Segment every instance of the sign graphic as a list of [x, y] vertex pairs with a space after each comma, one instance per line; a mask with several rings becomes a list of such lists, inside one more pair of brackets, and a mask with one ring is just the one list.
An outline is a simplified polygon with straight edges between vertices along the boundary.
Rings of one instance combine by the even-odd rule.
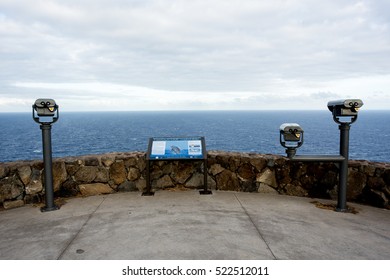
[[156, 137], [149, 139], [149, 144], [147, 156], [149, 160], [186, 159], [206, 159], [205, 142], [204, 137]]

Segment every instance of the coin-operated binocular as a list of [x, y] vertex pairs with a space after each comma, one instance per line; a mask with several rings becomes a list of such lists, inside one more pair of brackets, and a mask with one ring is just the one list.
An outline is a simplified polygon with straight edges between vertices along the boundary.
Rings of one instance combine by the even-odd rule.
[[41, 207], [42, 212], [52, 211], [60, 208], [54, 204], [54, 191], [53, 186], [52, 163], [51, 133], [51, 124], [57, 121], [59, 117], [58, 105], [56, 103], [53, 99], [37, 99], [33, 105], [32, 108], [33, 117], [34, 121], [41, 124], [40, 127], [42, 131], [43, 154], [44, 168], [44, 178], [46, 203], [45, 207]]
[[304, 132], [304, 131], [300, 125], [296, 123], [285, 123], [280, 126], [280, 142], [283, 147], [286, 148], [286, 152], [288, 157], [291, 158], [296, 155], [296, 149], [302, 146], [304, 137], [303, 138]]
[[[335, 123], [336, 122], [340, 124], [345, 123], [350, 123], [350, 124], [356, 121], [358, 116], [358, 112], [359, 110], [363, 105], [363, 104], [362, 100], [358, 99], [346, 99], [344, 100], [337, 100], [328, 102], [328, 109], [332, 112]], [[344, 121], [340, 120], [344, 117]], [[348, 120], [349, 117], [349, 122]]]
[[336, 211], [343, 212], [347, 212], [346, 203], [346, 196], [348, 173], [349, 147], [349, 137], [350, 125], [357, 120], [359, 109], [364, 105], [361, 99], [346, 99], [342, 100], [337, 100], [328, 102], [327, 107], [332, 112], [334, 121], [339, 124], [340, 136], [340, 155], [296, 155], [296, 151], [303, 143], [303, 130], [297, 123], [285, 123], [280, 126], [280, 142], [282, 146], [286, 148], [286, 152], [289, 159], [293, 161], [308, 162], [332, 162], [339, 163], [339, 179], [338, 202]]
[[53, 123], [57, 121], [59, 117], [58, 105], [56, 103], [53, 99], [37, 99], [34, 104], [33, 107], [33, 119], [38, 123], [44, 124], [45, 123]]

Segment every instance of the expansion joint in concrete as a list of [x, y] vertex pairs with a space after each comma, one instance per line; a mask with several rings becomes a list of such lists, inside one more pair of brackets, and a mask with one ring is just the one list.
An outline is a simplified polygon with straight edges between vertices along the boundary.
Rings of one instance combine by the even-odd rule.
[[67, 244], [60, 254], [57, 258], [57, 260], [61, 260], [63, 256], [68, 249], [74, 241], [79, 235], [82, 231], [83, 229], [88, 223], [93, 216], [103, 203], [105, 201], [106, 197], [103, 197], [102, 201], [101, 202], [96, 208], [94, 211], [89, 214], [87, 219], [86, 220], [77, 232], [71, 239]]
[[271, 249], [268, 243], [265, 239], [261, 231], [257, 226], [250, 215], [247, 210], [244, 206], [239, 199], [235, 193], [234, 195], [235, 197], [238, 202], [242, 208], [244, 212], [247, 216], [250, 221], [256, 230], [259, 236], [266, 245], [268, 250], [269, 250], [272, 255], [274, 260], [277, 260], [277, 258]]

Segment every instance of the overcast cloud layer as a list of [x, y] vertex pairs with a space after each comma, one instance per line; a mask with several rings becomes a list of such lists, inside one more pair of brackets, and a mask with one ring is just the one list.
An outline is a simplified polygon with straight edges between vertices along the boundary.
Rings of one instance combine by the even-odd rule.
[[347, 0], [312, 1], [308, 0], [192, 0], [49, 0], [0, 0], [0, 112], [15, 111], [29, 111], [35, 99], [43, 97], [54, 98], [64, 111], [118, 110], [137, 110], [272, 109], [325, 109], [327, 100], [354, 97], [363, 99], [366, 109], [390, 109], [390, 0], [357, 1]]

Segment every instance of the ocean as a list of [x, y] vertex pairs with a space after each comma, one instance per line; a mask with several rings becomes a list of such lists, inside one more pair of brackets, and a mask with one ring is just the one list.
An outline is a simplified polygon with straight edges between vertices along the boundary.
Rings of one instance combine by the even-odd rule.
[[[233, 151], [285, 155], [285, 151], [279, 142], [279, 128], [282, 123], [289, 122], [295, 122], [300, 124], [304, 130], [304, 144], [296, 154], [339, 154], [339, 130], [329, 111], [197, 111], [145, 112], [60, 112], [60, 118], [52, 127], [52, 143], [53, 157], [59, 157], [106, 153], [111, 152], [146, 151], [149, 137], [205, 136], [207, 150]], [[23, 160], [42, 159], [42, 144], [41, 131], [38, 124], [33, 121], [31, 113], [0, 113], [0, 162]], [[351, 126], [350, 135], [350, 159], [358, 159], [383, 162], [390, 162], [390, 146], [388, 140], [390, 136], [390, 111], [366, 111], [362, 110], [359, 114], [358, 120]]]

